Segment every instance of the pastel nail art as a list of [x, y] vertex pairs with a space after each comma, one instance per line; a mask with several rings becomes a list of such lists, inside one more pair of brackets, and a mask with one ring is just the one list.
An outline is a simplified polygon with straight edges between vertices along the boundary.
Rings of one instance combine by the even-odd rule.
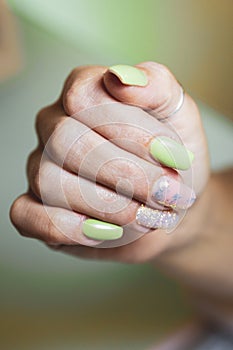
[[99, 240], [113, 240], [121, 238], [123, 234], [123, 228], [117, 225], [102, 221], [94, 219], [89, 219], [85, 220], [82, 226], [82, 232], [88, 237], [92, 239]]
[[161, 176], [155, 183], [152, 189], [152, 200], [153, 200], [163, 205], [171, 207], [174, 209], [176, 208], [185, 209], [189, 208], [194, 202], [196, 198], [195, 192], [189, 187], [180, 182], [175, 180], [168, 176]]
[[168, 137], [164, 136], [160, 136], [155, 138], [150, 145], [150, 153], [153, 158], [162, 164], [172, 168], [183, 170], [189, 169], [194, 159], [194, 154], [181, 144]]
[[155, 229], [159, 228], [162, 229], [170, 229], [174, 228], [177, 224], [179, 220], [179, 216], [176, 212], [172, 211], [165, 211], [157, 210], [146, 207], [143, 205], [138, 208], [136, 215], [136, 222], [140, 225], [150, 228]]
[[121, 83], [125, 85], [138, 86], [145, 87], [148, 83], [148, 79], [146, 75], [142, 70], [132, 66], [126, 65], [114, 65], [107, 70], [117, 76]]

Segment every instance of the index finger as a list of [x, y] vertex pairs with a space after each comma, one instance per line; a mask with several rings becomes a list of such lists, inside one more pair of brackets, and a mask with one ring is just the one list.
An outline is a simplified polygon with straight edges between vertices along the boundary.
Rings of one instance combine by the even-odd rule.
[[63, 92], [63, 105], [67, 114], [86, 125], [125, 150], [151, 162], [156, 161], [168, 167], [184, 170], [190, 168], [193, 158], [193, 154], [185, 147], [181, 143], [177, 134], [167, 126], [157, 120], [140, 108], [126, 105], [117, 101], [106, 92], [103, 83], [106, 70], [106, 67], [93, 66], [95, 67], [85, 67], [74, 70], [66, 81]]

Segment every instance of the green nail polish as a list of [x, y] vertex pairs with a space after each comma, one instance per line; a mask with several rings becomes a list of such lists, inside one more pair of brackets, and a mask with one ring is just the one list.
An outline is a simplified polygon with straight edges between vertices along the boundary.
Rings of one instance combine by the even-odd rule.
[[147, 85], [148, 84], [148, 80], [146, 74], [141, 70], [135, 67], [127, 65], [114, 65], [107, 70], [117, 76], [122, 83], [126, 85], [140, 86], [143, 87]]
[[168, 137], [162, 136], [156, 138], [151, 142], [150, 147], [150, 153], [152, 157], [162, 164], [175, 169], [185, 170], [189, 169], [193, 161], [194, 157], [193, 153], [187, 149], [181, 144]]
[[93, 219], [88, 219], [84, 221], [82, 228], [83, 233], [88, 237], [97, 240], [113, 240], [121, 238], [123, 234], [123, 228], [119, 226], [109, 223]]

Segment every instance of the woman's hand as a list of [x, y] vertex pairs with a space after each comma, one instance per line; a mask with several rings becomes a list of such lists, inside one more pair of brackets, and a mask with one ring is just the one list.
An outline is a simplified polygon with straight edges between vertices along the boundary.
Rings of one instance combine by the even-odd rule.
[[[30, 155], [27, 167], [29, 190], [15, 201], [11, 209], [11, 220], [22, 235], [39, 239], [54, 249], [80, 257], [127, 262], [137, 262], [153, 261], [157, 267], [189, 287], [202, 311], [228, 327], [232, 324], [233, 307], [232, 298], [233, 290], [232, 273], [233, 259], [232, 250], [233, 242], [232, 229], [233, 225], [232, 206], [233, 191], [232, 182], [232, 171], [209, 176], [209, 166], [206, 142], [198, 109], [191, 97], [186, 94], [182, 103], [181, 87], [166, 67], [152, 62], [136, 65], [139, 70], [120, 66], [114, 67], [109, 70], [105, 67], [80, 67], [71, 72], [58, 101], [39, 112], [36, 124], [39, 142], [37, 149]], [[191, 208], [196, 195], [198, 200]], [[98, 219], [94, 223], [89, 218]], [[168, 229], [173, 234], [165, 234]]]
[[[11, 220], [22, 235], [37, 238], [49, 245], [59, 247], [75, 255], [131, 262], [139, 262], [153, 259], [162, 253], [188, 245], [197, 239], [197, 231], [191, 219], [182, 219], [186, 210], [192, 205], [196, 195], [200, 196], [207, 182], [209, 173], [208, 156], [205, 139], [198, 110], [192, 99], [186, 93], [183, 102], [177, 112], [182, 96], [181, 87], [166, 67], [151, 61], [137, 65], [137, 69], [130, 67], [115, 66], [109, 70], [105, 67], [95, 66], [77, 68], [69, 75], [60, 98], [52, 105], [41, 110], [37, 118], [36, 126], [39, 142], [37, 149], [30, 155], [27, 170], [29, 185], [29, 191], [16, 200], [11, 209]], [[168, 236], [163, 229], [170, 230], [177, 225], [177, 229]], [[98, 249], [111, 246], [116, 248]], [[185, 229], [190, 230], [187, 236]], [[99, 221], [89, 220], [90, 217]], [[132, 243], [137, 238], [141, 238]]]

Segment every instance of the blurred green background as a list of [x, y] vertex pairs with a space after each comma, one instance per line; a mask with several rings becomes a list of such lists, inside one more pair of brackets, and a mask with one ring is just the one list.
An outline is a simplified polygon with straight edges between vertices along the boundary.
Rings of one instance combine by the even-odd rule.
[[[186, 87], [205, 100], [206, 95], [200, 96], [192, 84], [192, 77], [205, 59], [201, 60], [200, 55], [207, 50], [203, 43], [195, 53], [195, 58], [190, 50], [189, 30], [186, 20], [194, 14], [190, 0], [190, 8], [181, 0], [151, 1], [118, 1], [32, 0], [11, 0], [9, 3], [18, 20], [17, 38], [20, 39], [23, 65], [19, 73], [0, 85], [0, 107], [1, 196], [0, 207], [1, 216], [0, 223], [1, 232], [0, 259], [1, 293], [0, 306], [0, 349], [48, 349], [53, 350], [90, 349], [145, 349], [173, 329], [192, 317], [193, 313], [180, 288], [173, 282], [162, 276], [148, 265], [140, 266], [84, 261], [49, 251], [43, 244], [19, 236], [9, 222], [8, 212], [13, 199], [27, 188], [25, 173], [25, 166], [27, 155], [36, 144], [34, 125], [35, 115], [40, 108], [54, 100], [59, 94], [65, 77], [74, 66], [88, 64], [134, 63], [146, 60], [159, 60], [169, 65]], [[210, 146], [212, 167], [216, 169], [232, 163], [232, 124], [219, 112], [199, 101]], [[176, 52], [181, 50], [183, 54], [183, 61]], [[193, 57], [190, 61], [186, 57]]]

